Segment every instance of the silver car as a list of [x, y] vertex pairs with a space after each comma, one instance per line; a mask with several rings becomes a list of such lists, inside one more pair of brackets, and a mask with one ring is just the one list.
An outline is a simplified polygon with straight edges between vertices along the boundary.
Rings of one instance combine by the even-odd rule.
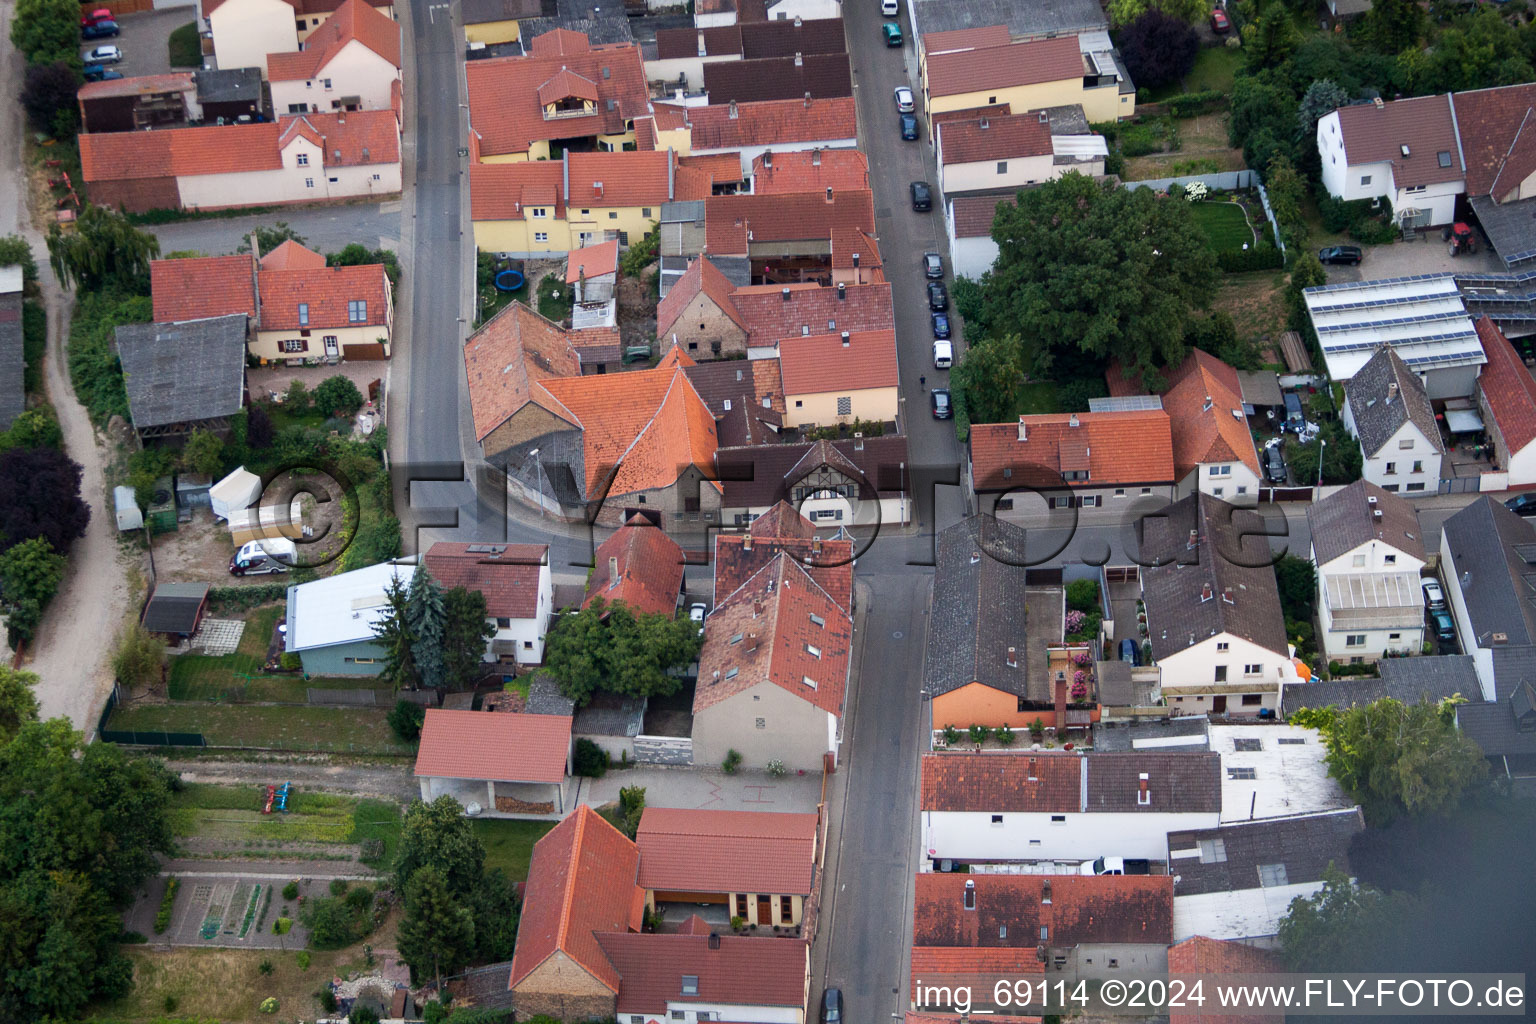
[[914, 94], [908, 86], [899, 86], [894, 89], [894, 95], [897, 109], [899, 113], [912, 113], [915, 108]]
[[98, 46], [86, 52], [81, 59], [87, 64], [114, 64], [122, 62], [122, 53], [118, 46], [109, 44]]

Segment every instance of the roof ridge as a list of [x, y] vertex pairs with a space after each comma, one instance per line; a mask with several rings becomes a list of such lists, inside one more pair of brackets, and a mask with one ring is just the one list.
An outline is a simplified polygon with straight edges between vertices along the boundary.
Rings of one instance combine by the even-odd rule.
[[560, 916], [556, 931], [554, 949], [564, 951], [567, 939], [575, 896], [576, 881], [587, 819], [587, 814], [591, 810], [585, 805], [581, 805], [577, 813], [571, 849], [571, 856], [567, 869]]
[[1532, 109], [1529, 105], [1519, 126], [1511, 138], [1509, 146], [1500, 161], [1499, 166], [1489, 187], [1490, 194], [1495, 196], [1496, 203], [1496, 191], [1499, 180], [1524, 131], [1532, 116]]

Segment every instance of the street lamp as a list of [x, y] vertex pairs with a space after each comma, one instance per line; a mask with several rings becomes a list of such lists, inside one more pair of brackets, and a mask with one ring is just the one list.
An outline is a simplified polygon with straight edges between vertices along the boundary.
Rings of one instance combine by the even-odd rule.
[[1319, 443], [1320, 447], [1319, 454], [1319, 464], [1317, 482], [1317, 489], [1320, 491], [1323, 472], [1323, 464], [1325, 453], [1326, 443], [1325, 439], [1319, 438]]
[[537, 483], [539, 506], [541, 518], [545, 515], [543, 499], [543, 485], [542, 462], [539, 457], [541, 449], [535, 448], [529, 452], [529, 456], [535, 458], [537, 469]]

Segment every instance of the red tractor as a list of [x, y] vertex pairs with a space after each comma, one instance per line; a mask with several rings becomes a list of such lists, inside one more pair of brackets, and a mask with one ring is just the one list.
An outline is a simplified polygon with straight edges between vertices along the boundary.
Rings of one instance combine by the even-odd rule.
[[1477, 250], [1477, 242], [1476, 237], [1469, 225], [1463, 222], [1457, 222], [1450, 228], [1450, 255], [1454, 257], [1464, 254], [1475, 254]]

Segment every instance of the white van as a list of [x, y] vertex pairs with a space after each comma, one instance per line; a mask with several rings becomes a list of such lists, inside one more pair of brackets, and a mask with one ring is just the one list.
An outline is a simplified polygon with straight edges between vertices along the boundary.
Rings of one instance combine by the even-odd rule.
[[232, 557], [229, 566], [229, 573], [238, 576], [288, 572], [298, 556], [295, 542], [286, 538], [265, 538], [246, 542]]
[[953, 356], [952, 343], [948, 340], [934, 340], [933, 345], [933, 364], [936, 369], [947, 369], [952, 366]]
[[884, 17], [897, 17], [899, 12], [898, 0], [881, 0], [881, 12]]

